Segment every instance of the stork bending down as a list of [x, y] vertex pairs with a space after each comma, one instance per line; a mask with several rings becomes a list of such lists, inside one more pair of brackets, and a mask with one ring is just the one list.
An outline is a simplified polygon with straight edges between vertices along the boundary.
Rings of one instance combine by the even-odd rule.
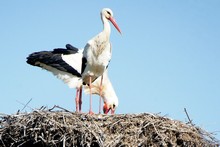
[[[91, 88], [92, 94], [96, 94], [99, 95], [100, 93], [100, 86], [102, 89], [102, 95], [99, 96], [102, 97], [104, 102], [103, 111], [106, 115], [111, 109], [111, 114], [114, 114], [115, 110], [118, 106], [118, 98], [110, 81], [108, 77], [108, 70], [106, 70], [102, 76], [98, 78], [92, 83]], [[84, 87], [84, 92], [87, 94], [91, 93], [90, 92], [89, 86], [87, 85], [85, 86]], [[101, 78], [103, 78], [102, 81], [102, 85], [100, 85], [101, 83]]]

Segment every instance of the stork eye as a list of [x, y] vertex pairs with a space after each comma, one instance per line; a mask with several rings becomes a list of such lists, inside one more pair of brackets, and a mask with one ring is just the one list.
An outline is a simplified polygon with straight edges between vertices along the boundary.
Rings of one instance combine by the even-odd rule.
[[113, 104], [113, 110], [115, 108], [115, 104]]
[[110, 15], [112, 14], [108, 11], [106, 12]]

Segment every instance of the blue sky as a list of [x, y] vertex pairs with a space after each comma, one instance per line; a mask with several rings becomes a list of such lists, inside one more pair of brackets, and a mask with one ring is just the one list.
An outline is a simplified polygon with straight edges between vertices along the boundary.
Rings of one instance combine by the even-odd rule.
[[[23, 107], [22, 103], [26, 103], [32, 99], [28, 107], [35, 108], [39, 108], [42, 106], [52, 107], [54, 105], [59, 105], [70, 110], [75, 110], [74, 98], [75, 96], [75, 89], [70, 89], [61, 81], [48, 72], [26, 64], [26, 57], [31, 53], [36, 51], [49, 50], [58, 47], [63, 47], [68, 43], [80, 48], [84, 47], [87, 41], [101, 31], [103, 27], [100, 18], [100, 12], [102, 8], [107, 7], [112, 9], [116, 20], [121, 29], [123, 35], [120, 35], [116, 30], [112, 28], [111, 39], [113, 50], [113, 54], [111, 62], [109, 66], [109, 75], [119, 99], [119, 106], [116, 113], [160, 113], [174, 119], [180, 120], [186, 122], [187, 118], [183, 108], [186, 108], [191, 118], [196, 125], [209, 131], [217, 134], [216, 138], [220, 139], [220, 26], [220, 1], [216, 0], [209, 1], [201, 0], [193, 0], [177, 1], [171, 0], [165, 1], [159, 0], [155, 1], [149, 0], [112, 2], [113, 1], [73, 1], [69, 0], [63, 1], [53, 0], [47, 1], [41, 0], [35, 1], [22, 0], [18, 1], [0, 1], [0, 46], [1, 54], [0, 63], [1, 71], [0, 82], [1, 96], [0, 111], [2, 113], [12, 114]], [[88, 113], [89, 101], [89, 97], [84, 94], [83, 101], [83, 111]], [[93, 97], [94, 111], [98, 113], [98, 97]], [[31, 112], [30, 108], [26, 107], [24, 111]]]

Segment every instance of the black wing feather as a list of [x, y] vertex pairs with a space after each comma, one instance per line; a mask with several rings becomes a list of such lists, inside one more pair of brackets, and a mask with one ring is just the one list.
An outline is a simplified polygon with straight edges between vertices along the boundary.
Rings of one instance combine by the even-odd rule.
[[63, 54], [65, 55], [78, 53], [78, 49], [69, 44], [67, 44], [66, 46], [66, 50], [65, 48], [59, 48], [55, 49], [52, 51], [46, 51], [36, 52], [31, 54], [27, 57], [27, 61], [26, 62], [31, 65], [36, 66], [43, 67], [39, 64], [41, 63], [46, 64], [44, 65], [50, 66], [57, 69], [61, 71], [67, 72], [75, 76], [80, 77], [81, 77], [81, 73], [80, 73], [64, 61], [61, 56]]
[[62, 48], [57, 48], [52, 51], [52, 53], [57, 54], [64, 54], [65, 55], [78, 53], [79, 49], [69, 44], [66, 44], [66, 49]]

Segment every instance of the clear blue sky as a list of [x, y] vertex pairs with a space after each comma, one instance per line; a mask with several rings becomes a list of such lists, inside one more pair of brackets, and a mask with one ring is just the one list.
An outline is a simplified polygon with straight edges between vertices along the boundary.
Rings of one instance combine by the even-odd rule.
[[[63, 47], [68, 43], [80, 48], [83, 48], [88, 40], [101, 31], [103, 27], [100, 18], [100, 12], [102, 8], [107, 7], [112, 8], [116, 20], [122, 31], [122, 36], [112, 27], [111, 40], [113, 47], [113, 56], [109, 68], [109, 75], [119, 98], [119, 106], [116, 113], [141, 113], [145, 112], [156, 113], [161, 112], [161, 115], [167, 115], [168, 117], [186, 122], [187, 118], [183, 108], [186, 108], [193, 122], [199, 126], [211, 132], [218, 131], [217, 136], [220, 140], [220, 21], [220, 1], [216, 0], [191, 0], [177, 1], [171, 0], [165, 1], [161, 0], [153, 1], [154, 0], [127, 1], [113, 2], [108, 0], [104, 1], [76, 1], [68, 0], [64, 1], [52, 0], [48, 1], [42, 0], [35, 1], [23, 0], [19, 1], [0, 1], [0, 48], [1, 52], [0, 61], [1, 72], [0, 81], [0, 95], [1, 99], [0, 108], [1, 113], [13, 114], [24, 107], [19, 102], [26, 103], [32, 98], [29, 106], [33, 108], [39, 108], [42, 106], [52, 107], [54, 105], [59, 105], [70, 110], [75, 110], [74, 98], [75, 96], [75, 89], [70, 89], [61, 81], [48, 72], [26, 64], [26, 57], [31, 53], [36, 51], [49, 50], [58, 47]], [[83, 100], [83, 111], [88, 113], [89, 101], [89, 97], [84, 95]], [[93, 101], [94, 105], [94, 111], [98, 113], [98, 97], [94, 97]], [[27, 107], [24, 111], [32, 111]]]

